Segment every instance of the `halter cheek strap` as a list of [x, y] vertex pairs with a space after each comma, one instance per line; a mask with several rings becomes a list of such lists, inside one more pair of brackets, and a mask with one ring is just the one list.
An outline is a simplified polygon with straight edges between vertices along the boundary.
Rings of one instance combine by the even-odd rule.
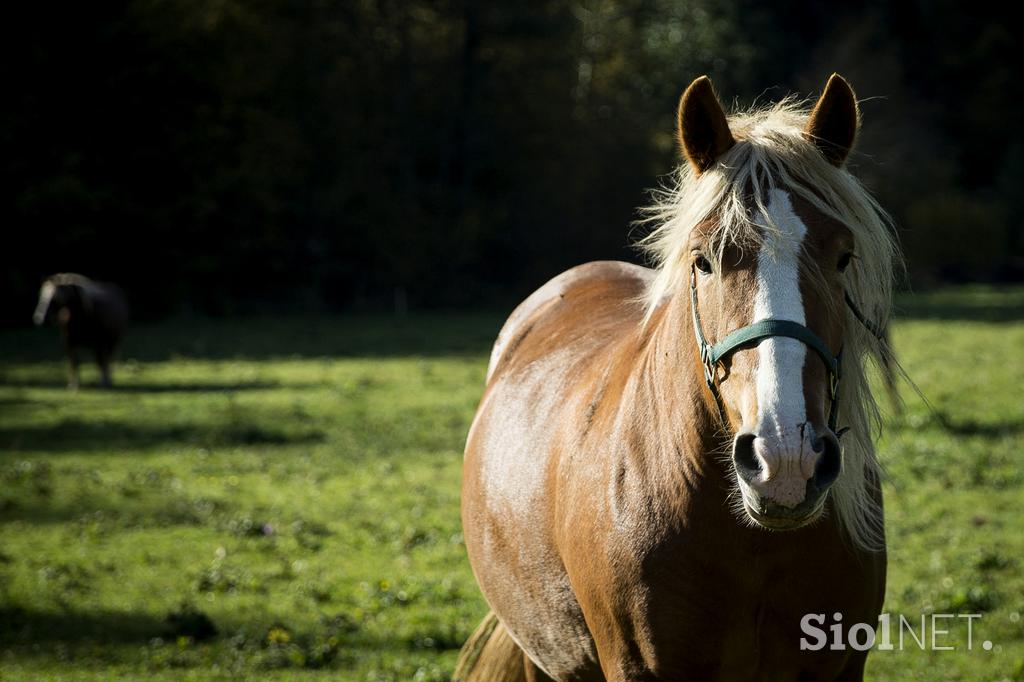
[[[698, 306], [695, 268], [691, 270], [690, 284], [693, 325], [707, 384], [715, 398], [723, 423], [726, 423], [725, 412], [715, 380], [717, 367], [720, 362], [739, 349], [755, 346], [766, 338], [779, 337], [792, 338], [804, 344], [815, 352], [823, 362], [829, 377], [829, 390], [830, 406], [827, 426], [840, 438], [848, 429], [837, 430], [838, 414], [838, 391], [841, 374], [841, 353], [833, 355], [823, 340], [807, 327], [794, 321], [768, 318], [733, 331], [716, 344], [710, 344], [704, 335]], [[861, 318], [847, 295], [846, 300], [860, 320]]]

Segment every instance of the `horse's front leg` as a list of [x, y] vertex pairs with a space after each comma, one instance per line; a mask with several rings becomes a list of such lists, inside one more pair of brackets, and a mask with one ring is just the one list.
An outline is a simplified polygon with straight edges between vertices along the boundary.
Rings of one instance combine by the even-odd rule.
[[73, 390], [77, 390], [79, 386], [79, 363], [77, 351], [75, 348], [69, 345], [66, 350], [68, 362], [68, 389]]

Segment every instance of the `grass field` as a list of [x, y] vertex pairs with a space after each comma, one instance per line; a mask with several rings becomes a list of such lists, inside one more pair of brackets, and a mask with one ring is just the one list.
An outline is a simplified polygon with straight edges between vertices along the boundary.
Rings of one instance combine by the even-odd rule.
[[[94, 389], [98, 375], [88, 367], [79, 393], [67, 392], [54, 330], [18, 330], [0, 336], [0, 679], [260, 679], [447, 680], [460, 645], [486, 611], [465, 558], [458, 511], [462, 443], [481, 390], [489, 344], [501, 323], [500, 316], [437, 316], [403, 318], [303, 318], [174, 322], [134, 329], [110, 392]], [[899, 356], [934, 406], [932, 413], [908, 389], [904, 416], [894, 418], [881, 446], [889, 474], [886, 485], [890, 563], [887, 612], [919, 621], [921, 613], [981, 613], [973, 623], [973, 651], [967, 651], [962, 621], [937, 623], [952, 632], [937, 641], [958, 650], [921, 652], [910, 639], [904, 651], [875, 652], [869, 662], [869, 679], [1024, 680], [1024, 357], [1024, 290], [954, 289], [908, 300], [894, 334]]]

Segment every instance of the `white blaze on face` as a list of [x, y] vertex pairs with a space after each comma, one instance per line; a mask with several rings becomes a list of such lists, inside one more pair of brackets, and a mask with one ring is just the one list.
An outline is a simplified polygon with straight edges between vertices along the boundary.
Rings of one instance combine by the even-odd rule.
[[[799, 285], [800, 255], [806, 227], [794, 211], [788, 193], [774, 188], [769, 194], [767, 210], [771, 220], [760, 214], [757, 222], [774, 225], [778, 233], [770, 229], [758, 254], [753, 322], [771, 318], [807, 324]], [[758, 344], [758, 365], [756, 381], [757, 411], [756, 436], [795, 444], [798, 452], [801, 439], [797, 427], [807, 421], [803, 385], [803, 369], [807, 350], [804, 344], [794, 339], [773, 336]]]
[[46, 313], [49, 307], [51, 301], [56, 290], [56, 286], [51, 281], [47, 281], [41, 286], [37, 306], [33, 316], [34, 323], [38, 326], [44, 324], [46, 317]]

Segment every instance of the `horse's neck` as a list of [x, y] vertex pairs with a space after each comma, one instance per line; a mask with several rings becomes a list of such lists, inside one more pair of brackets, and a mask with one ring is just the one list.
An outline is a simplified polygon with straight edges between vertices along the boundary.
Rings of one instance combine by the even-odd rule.
[[721, 417], [713, 397], [706, 386], [688, 307], [685, 301], [676, 297], [666, 303], [651, 321], [650, 337], [644, 348], [644, 356], [636, 365], [637, 375], [632, 383], [633, 395], [627, 398], [642, 408], [634, 411], [637, 420], [642, 420], [652, 442], [649, 465], [660, 468], [668, 475], [672, 472], [683, 472], [687, 477], [686, 486], [691, 489], [698, 483], [708, 487], [707, 494], [724, 497], [721, 482], [728, 476], [719, 454], [724, 445]]

